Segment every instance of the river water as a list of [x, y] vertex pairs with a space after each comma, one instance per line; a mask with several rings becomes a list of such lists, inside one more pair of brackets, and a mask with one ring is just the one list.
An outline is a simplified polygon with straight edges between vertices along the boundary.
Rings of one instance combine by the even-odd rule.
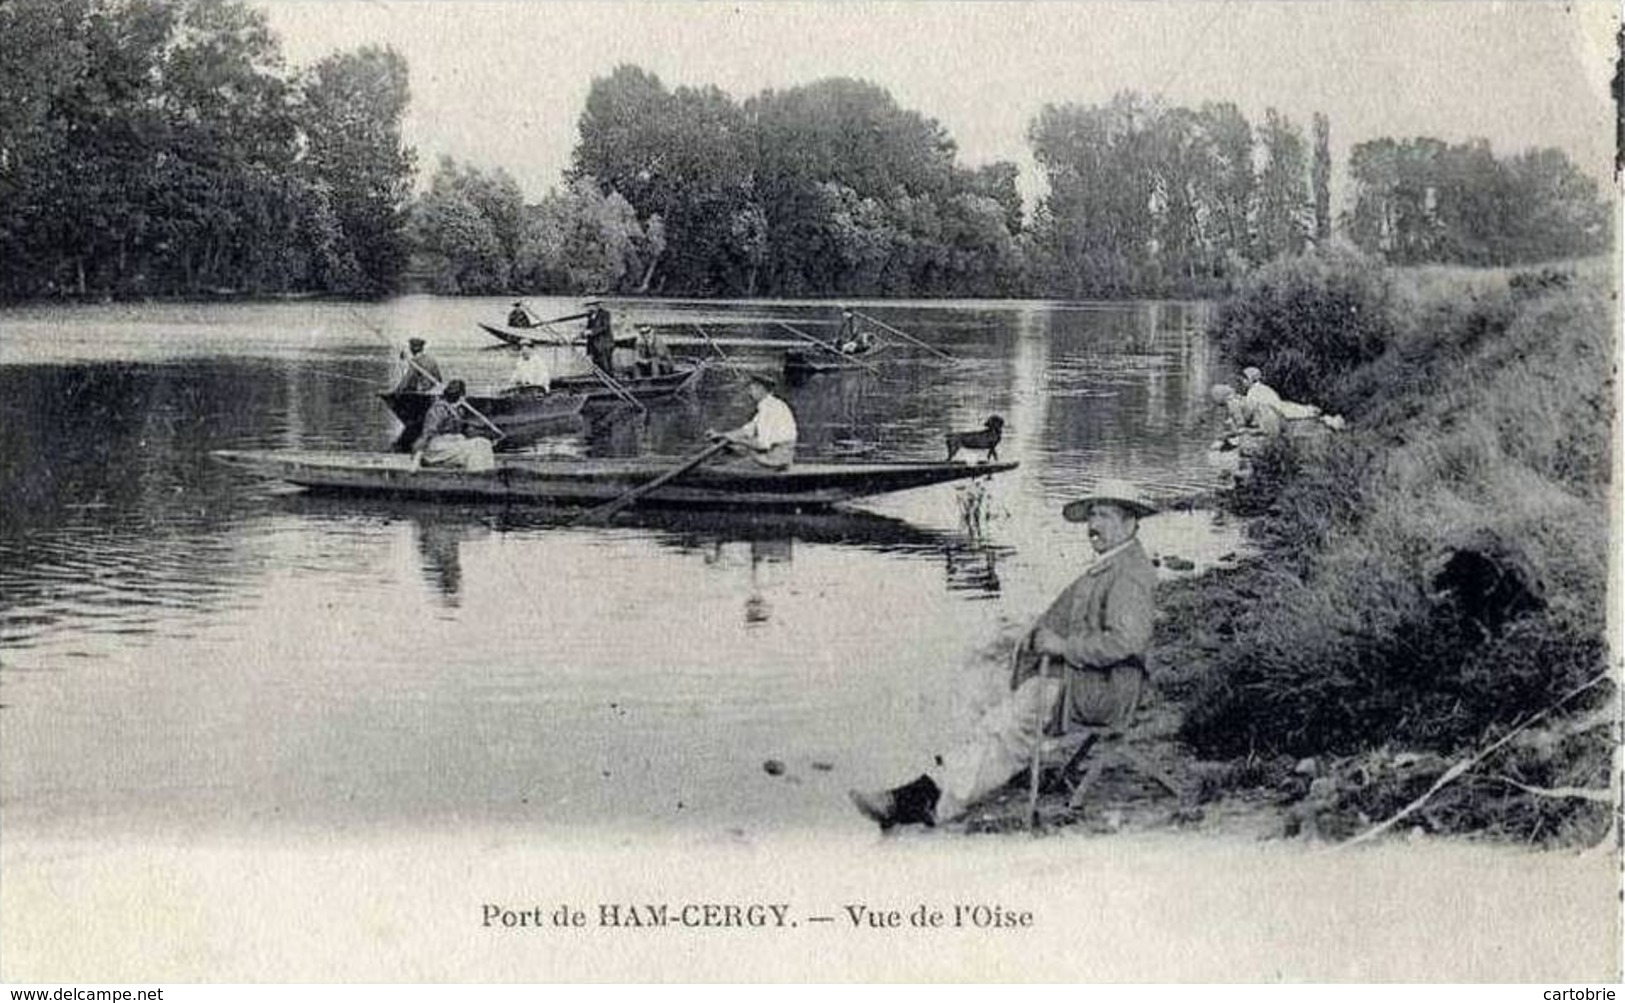
[[[217, 465], [208, 454], [218, 448], [387, 448], [396, 425], [371, 392], [397, 372], [393, 345], [420, 334], [445, 371], [478, 387], [501, 381], [515, 359], [473, 325], [505, 315], [505, 301], [408, 297], [380, 304], [307, 303], [53, 307], [0, 311], [0, 800], [11, 828], [161, 832], [438, 830], [481, 821], [560, 829], [790, 830], [852, 824], [843, 789], [907, 778], [952, 737], [997, 687], [997, 648], [1088, 563], [1088, 540], [1058, 509], [1100, 476], [1129, 478], [1171, 496], [1213, 485], [1205, 453], [1215, 431], [1204, 388], [1229, 373], [1206, 342], [1201, 304], [878, 303], [860, 308], [953, 354], [951, 363], [905, 345], [887, 349], [880, 373], [816, 377], [788, 389], [807, 458], [940, 458], [944, 430], [977, 428], [992, 413], [1009, 422], [1000, 455], [1022, 465], [987, 485], [978, 526], [964, 522], [961, 489], [944, 485], [871, 500], [834, 515], [764, 519], [635, 514], [606, 528], [570, 527], [526, 509], [319, 499]], [[531, 449], [567, 455], [682, 454], [750, 413], [742, 386], [719, 367], [690, 399], [561, 425]], [[838, 310], [831, 304], [644, 301], [619, 305], [618, 324], [645, 319], [679, 335], [702, 323], [741, 365], [772, 366], [779, 351], [750, 342], [789, 337], [778, 321], [827, 337]], [[1238, 546], [1233, 529], [1188, 512], [1150, 519], [1141, 531], [1151, 552], [1205, 562]], [[535, 300], [545, 315], [568, 313], [574, 302]]]

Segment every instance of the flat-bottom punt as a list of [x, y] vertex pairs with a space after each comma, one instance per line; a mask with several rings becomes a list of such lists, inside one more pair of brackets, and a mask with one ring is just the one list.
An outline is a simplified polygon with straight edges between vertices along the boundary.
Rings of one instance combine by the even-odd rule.
[[[429, 467], [413, 468], [409, 457], [393, 454], [285, 450], [269, 451], [215, 450], [214, 458], [237, 468], [318, 491], [414, 498], [464, 499], [536, 504], [581, 505], [610, 501], [680, 466], [684, 457], [645, 457], [633, 459], [549, 459], [530, 457], [499, 457], [495, 471], [477, 473], [453, 468]], [[930, 462], [892, 462], [851, 464], [806, 463], [782, 472], [725, 464], [695, 468], [644, 496], [639, 503], [664, 506], [772, 510], [823, 508], [857, 498], [1000, 473], [1018, 467], [1015, 462], [977, 464]]]

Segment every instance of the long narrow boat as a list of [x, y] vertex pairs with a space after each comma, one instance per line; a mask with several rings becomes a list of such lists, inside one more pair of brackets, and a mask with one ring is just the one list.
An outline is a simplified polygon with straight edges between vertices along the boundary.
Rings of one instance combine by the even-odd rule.
[[[586, 344], [585, 336], [563, 333], [544, 327], [520, 328], [478, 322], [478, 326], [488, 334], [513, 347], [520, 347], [544, 345], [581, 347]], [[633, 347], [636, 343], [636, 335], [616, 336], [615, 343], [617, 347]]]
[[[533, 430], [537, 427], [564, 421], [578, 416], [589, 399], [585, 394], [556, 389], [547, 393], [526, 390], [501, 394], [469, 395], [466, 399], [469, 405], [507, 435]], [[424, 392], [383, 392], [380, 397], [403, 425], [410, 429], [419, 426], [436, 395]], [[490, 430], [477, 417], [471, 415], [471, 430], [483, 435]]]
[[[617, 378], [620, 389], [641, 401], [658, 400], [688, 391], [697, 385], [708, 366], [703, 361], [698, 363], [679, 363], [673, 372], [655, 376]], [[615, 402], [624, 399], [620, 391], [609, 386], [597, 375], [591, 373], [557, 378], [553, 380], [553, 391], [563, 391], [585, 395], [589, 406]]]
[[[258, 475], [291, 483], [316, 491], [411, 498], [459, 499], [534, 504], [589, 505], [613, 500], [673, 470], [683, 462], [683, 457], [646, 457], [631, 459], [553, 459], [534, 457], [498, 457], [496, 469], [482, 473], [442, 467], [413, 468], [410, 458], [396, 454], [286, 450], [266, 451], [219, 450], [211, 454], [219, 461]], [[784, 472], [729, 464], [696, 467], [641, 497], [640, 504], [678, 507], [739, 508], [761, 511], [816, 510], [861, 497], [986, 476], [1014, 469], [1018, 463], [891, 462], [851, 464], [799, 463]]]

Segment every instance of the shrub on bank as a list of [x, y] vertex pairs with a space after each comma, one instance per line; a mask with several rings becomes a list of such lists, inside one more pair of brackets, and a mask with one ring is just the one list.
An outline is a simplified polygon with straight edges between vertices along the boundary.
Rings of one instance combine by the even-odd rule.
[[1333, 244], [1315, 252], [1274, 261], [1250, 275], [1236, 295], [1221, 305], [1213, 328], [1230, 357], [1243, 366], [1258, 366], [1275, 389], [1288, 399], [1330, 404], [1332, 410], [1345, 410], [1332, 394], [1336, 383], [1348, 371], [1380, 356], [1393, 337], [1392, 293], [1387, 274], [1379, 264], [1346, 245]]
[[[1454, 759], [1517, 728], [1604, 674], [1611, 408], [1612, 280], [1598, 268], [1562, 278], [1439, 270], [1395, 273], [1387, 282], [1397, 305], [1385, 352], [1333, 378], [1327, 396], [1350, 402], [1351, 425], [1332, 445], [1308, 455], [1285, 441], [1265, 456], [1235, 502], [1260, 516], [1252, 525], [1264, 555], [1258, 565], [1213, 584], [1225, 599], [1214, 604], [1199, 667], [1175, 684], [1187, 706], [1181, 735], [1203, 756], [1338, 757], [1361, 766], [1339, 788], [1344, 808], [1378, 818], [1416, 781], [1413, 770], [1383, 771], [1368, 760], [1378, 749]], [[1508, 752], [1496, 761], [1501, 793], [1490, 800], [1467, 798], [1436, 817], [1437, 826], [1546, 834], [1593, 832], [1595, 824], [1559, 826], [1524, 788], [1595, 787], [1608, 768], [1591, 733], [1565, 732], [1544, 753]], [[1605, 682], [1564, 703], [1553, 723], [1605, 702], [1612, 688]], [[1285, 316], [1265, 322], [1256, 296], [1248, 307], [1258, 330], [1287, 326]], [[1302, 295], [1274, 301], [1288, 314], [1318, 297]]]

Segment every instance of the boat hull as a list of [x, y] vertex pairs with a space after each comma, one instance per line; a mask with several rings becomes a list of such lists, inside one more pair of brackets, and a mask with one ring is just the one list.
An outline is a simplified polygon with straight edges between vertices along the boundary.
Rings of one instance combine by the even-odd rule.
[[[393, 454], [307, 451], [223, 451], [213, 453], [218, 461], [262, 476], [292, 483], [315, 491], [413, 498], [473, 500], [531, 504], [592, 505], [616, 499], [682, 464], [684, 457], [566, 460], [525, 457], [499, 457], [495, 471], [477, 473], [453, 468], [413, 467], [409, 457]], [[800, 463], [783, 472], [729, 463], [695, 468], [638, 499], [640, 504], [676, 507], [769, 510], [820, 509], [857, 498], [995, 474], [1016, 468], [1016, 462], [978, 464], [893, 462], [856, 464]]]
[[[512, 394], [494, 395], [471, 395], [466, 398], [470, 406], [486, 418], [506, 435], [512, 435], [578, 417], [588, 399], [584, 394], [556, 391], [545, 394], [521, 391]], [[400, 422], [409, 429], [419, 428], [435, 394], [416, 392], [399, 393], [390, 392], [379, 395]], [[470, 422], [471, 430], [483, 435], [495, 435], [476, 417]]]
[[[519, 328], [478, 322], [478, 326], [488, 334], [513, 347], [549, 345], [558, 346], [583, 346], [587, 343], [583, 336], [560, 333], [545, 327]], [[636, 336], [618, 336], [615, 340], [616, 347], [633, 347], [636, 343]]]

